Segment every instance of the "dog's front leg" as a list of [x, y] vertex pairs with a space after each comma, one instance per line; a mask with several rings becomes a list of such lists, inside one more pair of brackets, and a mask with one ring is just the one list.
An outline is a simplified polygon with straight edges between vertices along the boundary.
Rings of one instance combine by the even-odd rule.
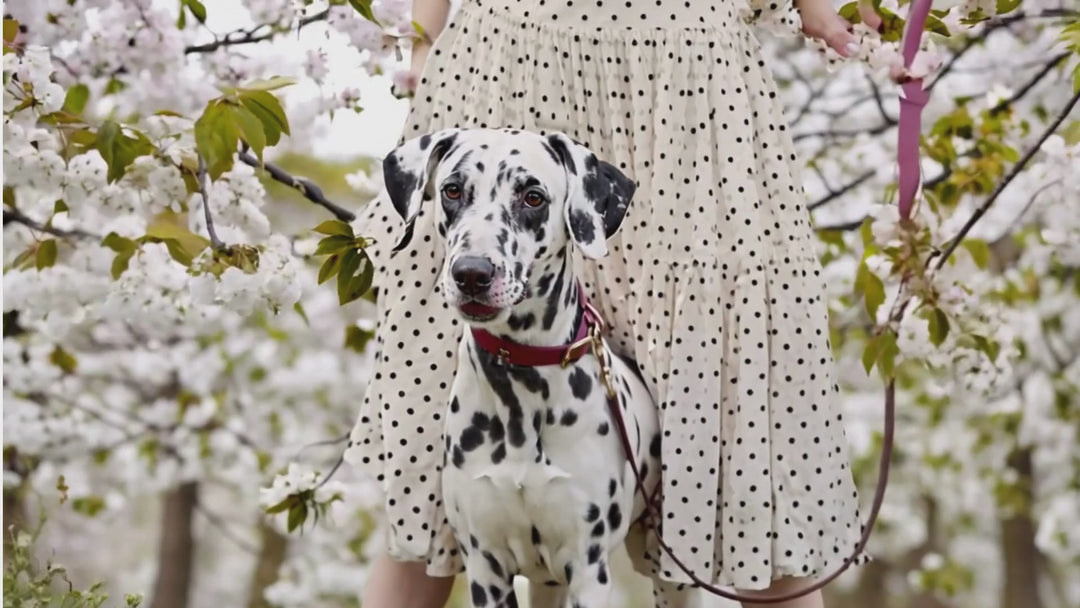
[[[573, 608], [608, 608], [611, 592], [611, 574], [606, 553], [598, 551], [594, 554], [590, 553], [588, 562], [579, 562], [573, 566], [567, 566], [567, 574], [573, 573], [569, 581], [569, 605]], [[597, 550], [600, 546], [594, 546]]]
[[514, 578], [512, 574], [507, 574], [505, 566], [486, 558], [481, 557], [473, 550], [466, 559], [466, 574], [472, 608], [519, 608], [513, 585]]

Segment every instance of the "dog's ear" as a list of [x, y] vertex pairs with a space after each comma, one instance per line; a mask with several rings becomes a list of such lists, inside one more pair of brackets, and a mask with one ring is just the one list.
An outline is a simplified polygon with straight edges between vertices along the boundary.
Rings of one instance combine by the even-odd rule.
[[557, 133], [548, 136], [547, 141], [555, 156], [565, 167], [568, 180], [568, 193], [564, 208], [564, 217], [572, 239], [586, 257], [593, 259], [601, 258], [609, 252], [605, 241], [617, 232], [622, 223], [636, 188], [636, 183], [614, 166], [601, 160], [585, 146], [574, 141], [564, 134]]
[[406, 223], [404, 233], [393, 251], [399, 251], [410, 242], [413, 231], [413, 223], [421, 208], [422, 203], [432, 197], [429, 187], [429, 181], [437, 165], [451, 148], [459, 135], [459, 129], [447, 129], [406, 140], [385, 157], [382, 164], [384, 184], [388, 195], [394, 208]]

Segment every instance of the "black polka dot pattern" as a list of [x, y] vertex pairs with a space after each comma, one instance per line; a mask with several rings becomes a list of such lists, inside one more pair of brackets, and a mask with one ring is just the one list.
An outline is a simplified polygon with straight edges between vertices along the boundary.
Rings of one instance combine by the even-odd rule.
[[[608, 243], [612, 253], [601, 261], [575, 260], [593, 300], [612, 324], [611, 344], [636, 359], [661, 410], [664, 539], [690, 568], [720, 584], [759, 590], [778, 576], [818, 574], [836, 567], [850, 554], [860, 532], [859, 512], [833, 380], [827, 309], [797, 162], [773, 82], [745, 16], [748, 11], [787, 11], [790, 6], [673, 0], [466, 0], [431, 52], [404, 135], [406, 139], [446, 127], [512, 127], [568, 134], [634, 177], [639, 186], [621, 232]], [[358, 232], [375, 238], [380, 323], [374, 373], [349, 445], [348, 461], [378, 476], [386, 491], [391, 556], [428, 562], [431, 574], [459, 573], [462, 563], [445, 519], [439, 488], [443, 416], [462, 329], [437, 292], [442, 253], [429, 208], [421, 210], [409, 248], [389, 256], [403, 224], [387, 200], [380, 198], [367, 208]], [[689, 582], [664, 555], [656, 564], [667, 581]]]

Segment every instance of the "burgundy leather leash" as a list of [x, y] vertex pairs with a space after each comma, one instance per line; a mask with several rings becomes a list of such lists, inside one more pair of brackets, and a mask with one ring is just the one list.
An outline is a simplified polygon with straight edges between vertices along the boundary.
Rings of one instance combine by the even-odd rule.
[[[819, 590], [845, 572], [864, 551], [880, 511], [888, 481], [889, 469], [894, 440], [895, 414], [895, 381], [891, 380], [886, 384], [884, 395], [884, 428], [877, 482], [868, 519], [852, 552], [835, 571], [796, 591], [779, 594], [742, 594], [709, 584], [691, 571], [663, 540], [660, 530], [653, 524], [663, 521], [657, 503], [658, 491], [649, 494], [636, 462], [629, 434], [610, 375], [610, 364], [602, 344], [603, 319], [581, 295], [585, 311], [572, 343], [564, 346], [542, 347], [521, 345], [498, 338], [483, 330], [472, 328], [472, 334], [478, 346], [495, 355], [505, 364], [531, 366], [559, 364], [565, 366], [581, 358], [591, 350], [599, 359], [611, 416], [619, 431], [620, 440], [634, 476], [636, 488], [644, 499], [645, 511], [641, 517], [654, 533], [658, 546], [691, 580], [695, 586], [714, 595], [747, 604], [768, 604], [789, 601]], [[902, 83], [901, 107], [898, 122], [898, 204], [900, 218], [909, 219], [920, 184], [919, 141], [921, 133], [921, 112], [928, 99], [922, 79], [908, 76]], [[912, 0], [902, 40], [902, 53], [905, 71], [909, 71], [919, 47], [932, 0]]]

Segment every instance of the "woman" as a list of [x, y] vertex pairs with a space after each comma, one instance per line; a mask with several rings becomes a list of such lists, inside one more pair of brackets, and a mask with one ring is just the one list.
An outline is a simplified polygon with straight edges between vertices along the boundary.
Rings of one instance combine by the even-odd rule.
[[[860, 533], [859, 513], [833, 381], [826, 305], [797, 163], [771, 75], [764, 66], [750, 22], [763, 16], [792, 23], [801, 16], [802, 30], [846, 57], [854, 51], [850, 26], [826, 0], [796, 0], [796, 8], [763, 0], [467, 0], [448, 26], [448, 0], [415, 0], [414, 17], [436, 42], [414, 48], [413, 65], [420, 78], [404, 137], [410, 138], [446, 127], [517, 127], [541, 132], [564, 131], [640, 183], [621, 232], [608, 243], [612, 254], [596, 262], [577, 261], [588, 291], [611, 325], [611, 343], [638, 361], [661, 410], [664, 538], [678, 557], [701, 578], [743, 590], [789, 591], [802, 585], [801, 579], [830, 572], [849, 557]], [[417, 220], [411, 246], [391, 258], [388, 249], [403, 228], [397, 213], [381, 198], [367, 209], [358, 232], [376, 238], [372, 254], [378, 269], [380, 321], [375, 369], [347, 455], [350, 462], [376, 476], [384, 485], [390, 530], [387, 554], [375, 563], [362, 603], [365, 608], [435, 608], [444, 604], [461, 563], [442, 509], [439, 488], [442, 411], [453, 375], [461, 328], [434, 289], [442, 259], [430, 213]], [[658, 563], [663, 579], [676, 583], [690, 580], [663, 554]], [[807, 608], [823, 605], [819, 592], [776, 606]]]

